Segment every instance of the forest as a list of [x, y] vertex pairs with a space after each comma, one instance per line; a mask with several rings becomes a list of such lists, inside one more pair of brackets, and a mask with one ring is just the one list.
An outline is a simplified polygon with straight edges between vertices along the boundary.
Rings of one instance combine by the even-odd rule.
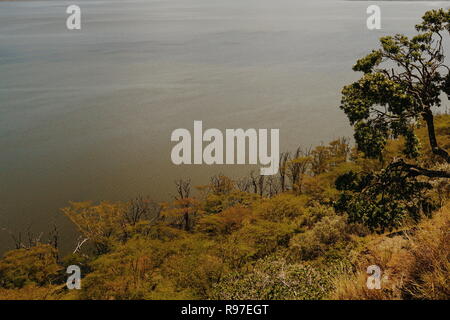
[[[60, 211], [77, 227], [80, 235], [78, 244], [69, 255], [61, 255], [57, 230], [45, 238], [14, 236], [16, 248], [5, 253], [0, 262], [0, 299], [76, 300], [81, 299], [212, 299], [216, 300], [263, 299], [309, 300], [334, 299], [448, 299], [450, 295], [450, 227], [450, 116], [445, 110], [450, 94], [450, 69], [445, 63], [444, 47], [450, 33], [450, 10], [439, 9], [425, 13], [414, 37], [402, 35], [387, 36], [380, 39], [380, 47], [357, 61], [352, 69], [360, 75], [359, 80], [343, 88], [341, 106], [354, 130], [354, 140], [342, 138], [311, 148], [301, 148], [281, 154], [278, 176], [262, 176], [256, 172], [236, 180], [217, 173], [206, 185], [194, 186], [188, 178], [175, 181], [173, 200], [165, 202], [139, 197], [127, 202], [72, 202]], [[66, 285], [68, 266], [81, 267], [81, 290], [69, 290]], [[377, 265], [382, 273], [380, 290], [367, 287], [367, 267]]]

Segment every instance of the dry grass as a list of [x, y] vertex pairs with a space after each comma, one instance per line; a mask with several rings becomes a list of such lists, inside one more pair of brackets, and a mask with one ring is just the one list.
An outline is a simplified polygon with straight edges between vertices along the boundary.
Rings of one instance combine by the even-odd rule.
[[[335, 299], [365, 300], [370, 299], [380, 300], [391, 299], [450, 299], [450, 287], [449, 283], [450, 273], [450, 202], [435, 214], [433, 218], [425, 220], [412, 232], [392, 237], [384, 236], [375, 237], [367, 242], [364, 249], [360, 251], [355, 260], [356, 269], [359, 270], [355, 274], [341, 276], [336, 282], [336, 289], [330, 298]], [[380, 290], [369, 290], [366, 285], [367, 277], [366, 270], [369, 265], [378, 265], [384, 273]]]
[[438, 213], [434, 218], [424, 223], [418, 231], [412, 242], [412, 246], [411, 253], [412, 259], [409, 265], [409, 280], [405, 287], [405, 296], [417, 299], [450, 299], [450, 286], [449, 282], [450, 276], [450, 207], [449, 203], [445, 208]]

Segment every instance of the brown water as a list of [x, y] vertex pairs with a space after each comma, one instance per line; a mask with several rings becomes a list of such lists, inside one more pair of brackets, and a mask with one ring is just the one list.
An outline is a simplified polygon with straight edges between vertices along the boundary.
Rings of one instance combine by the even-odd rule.
[[[82, 31], [68, 31], [65, 26], [65, 8], [73, 2], [60, 1], [0, 2], [0, 226], [15, 231], [27, 229], [48, 231], [54, 221], [60, 226], [64, 249], [73, 247], [74, 230], [58, 210], [70, 200], [125, 200], [137, 195], [148, 195], [157, 199], [167, 199], [173, 191], [173, 180], [180, 177], [192, 177], [194, 184], [204, 184], [209, 176], [219, 172], [235, 176], [248, 172], [250, 168], [239, 166], [206, 166], [175, 167], [170, 160], [170, 133], [177, 128], [192, 128], [193, 120], [202, 120], [205, 127], [226, 128], [280, 128], [281, 150], [293, 149], [298, 145], [309, 146], [352, 134], [345, 117], [338, 107], [341, 87], [357, 78], [350, 68], [355, 60], [376, 46], [378, 36], [397, 32], [411, 33], [420, 16], [428, 9], [443, 6], [444, 2], [378, 2], [382, 9], [383, 28], [380, 32], [366, 29], [366, 8], [371, 3], [318, 0], [229, 0], [101, 1], [81, 0], [76, 2], [82, 8]], [[0, 251], [13, 246], [7, 233], [0, 231]]]

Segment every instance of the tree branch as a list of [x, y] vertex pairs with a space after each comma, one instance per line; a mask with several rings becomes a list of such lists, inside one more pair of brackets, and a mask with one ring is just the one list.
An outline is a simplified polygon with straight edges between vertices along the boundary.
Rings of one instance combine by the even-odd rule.
[[390, 164], [387, 169], [393, 169], [400, 168], [403, 170], [407, 171], [409, 176], [414, 177], [421, 176], [425, 176], [431, 178], [450, 178], [450, 172], [446, 171], [431, 170], [420, 167], [416, 165], [410, 164], [405, 163], [403, 160], [399, 160]]

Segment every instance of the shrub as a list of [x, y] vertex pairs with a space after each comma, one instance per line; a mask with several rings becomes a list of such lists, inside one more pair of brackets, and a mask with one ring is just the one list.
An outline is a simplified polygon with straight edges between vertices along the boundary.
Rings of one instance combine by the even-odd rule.
[[275, 256], [270, 256], [258, 261], [249, 272], [244, 273], [236, 272], [226, 277], [215, 286], [211, 297], [212, 299], [227, 300], [276, 300], [280, 299], [287, 300], [292, 300], [323, 299], [332, 288], [332, 276], [328, 273], [321, 270], [300, 264], [288, 264], [285, 259]]
[[329, 249], [335, 244], [346, 239], [347, 238], [346, 231], [347, 226], [346, 224], [345, 217], [336, 215], [332, 216], [325, 216], [311, 229], [303, 233], [295, 235], [290, 242], [291, 251], [294, 257], [297, 257], [303, 260], [310, 260], [315, 258]]
[[14, 250], [7, 252], [4, 257], [0, 261], [0, 287], [7, 288], [21, 288], [28, 284], [35, 284], [40, 286], [52, 283], [56, 279], [61, 268], [57, 263], [57, 252], [55, 248], [49, 245], [43, 244], [39, 244], [34, 247]]
[[252, 219], [252, 212], [250, 209], [241, 207], [231, 207], [221, 212], [221, 213], [209, 215], [201, 218], [198, 222], [196, 226], [196, 231], [200, 232], [205, 233], [211, 236], [221, 236], [229, 234], [239, 229], [243, 226], [244, 222]]
[[305, 203], [306, 205], [307, 200], [305, 197], [301, 197], [289, 194], [281, 194], [271, 198], [262, 200], [259, 204], [255, 206], [254, 210], [256, 214], [260, 216], [264, 219], [275, 222], [279, 222], [284, 221], [288, 219], [293, 219], [303, 214]]

